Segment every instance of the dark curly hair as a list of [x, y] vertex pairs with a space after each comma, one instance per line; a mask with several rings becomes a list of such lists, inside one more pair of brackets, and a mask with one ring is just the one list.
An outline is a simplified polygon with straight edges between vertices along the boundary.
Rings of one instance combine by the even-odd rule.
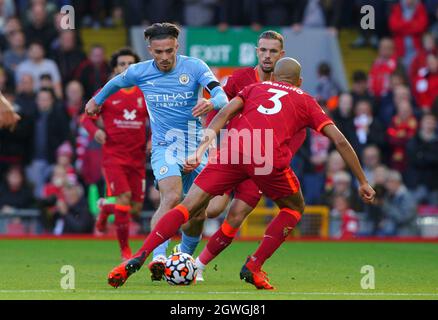
[[111, 55], [110, 65], [113, 70], [117, 65], [117, 61], [120, 56], [130, 56], [134, 57], [135, 63], [137, 63], [140, 61], [140, 57], [130, 48], [129, 47], [125, 47], [113, 53], [112, 57]]

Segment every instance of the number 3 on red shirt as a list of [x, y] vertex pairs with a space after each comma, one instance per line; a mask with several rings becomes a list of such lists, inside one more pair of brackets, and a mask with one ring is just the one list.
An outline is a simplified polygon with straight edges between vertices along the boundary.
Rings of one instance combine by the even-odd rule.
[[269, 99], [270, 100], [274, 103], [274, 107], [269, 109], [261, 105], [257, 108], [257, 111], [263, 114], [272, 115], [276, 114], [281, 111], [282, 107], [282, 102], [281, 104], [280, 98], [288, 94], [288, 92], [271, 88], [267, 91], [275, 94], [274, 96]]

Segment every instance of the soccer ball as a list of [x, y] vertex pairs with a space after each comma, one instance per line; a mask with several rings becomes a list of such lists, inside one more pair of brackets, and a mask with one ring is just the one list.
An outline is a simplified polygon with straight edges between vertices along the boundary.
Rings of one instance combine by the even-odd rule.
[[172, 285], [189, 285], [194, 281], [196, 277], [197, 269], [193, 257], [186, 253], [179, 252], [173, 254], [169, 256], [165, 264], [164, 276], [167, 282]]

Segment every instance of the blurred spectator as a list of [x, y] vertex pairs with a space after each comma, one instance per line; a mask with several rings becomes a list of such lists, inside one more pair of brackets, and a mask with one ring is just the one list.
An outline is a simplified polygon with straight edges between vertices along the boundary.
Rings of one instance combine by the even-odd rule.
[[23, 62], [19, 64], [16, 70], [16, 83], [20, 82], [23, 75], [26, 74], [31, 74], [33, 78], [34, 86], [34, 90], [37, 91], [41, 88], [40, 79], [41, 75], [46, 74], [50, 75], [54, 83], [55, 92], [57, 97], [62, 97], [62, 89], [61, 78], [58, 67], [54, 61], [49, 59], [45, 59], [45, 54], [43, 46], [38, 42], [32, 42], [29, 47], [28, 52], [28, 59]]
[[75, 71], [79, 66], [86, 58], [85, 54], [79, 49], [75, 31], [71, 30], [66, 30], [61, 32], [60, 37], [60, 44], [59, 48], [53, 51], [52, 55], [53, 59], [57, 64], [59, 68], [62, 79], [64, 85], [73, 79]]
[[366, 73], [360, 70], [358, 70], [353, 73], [352, 79], [351, 94], [353, 98], [353, 105], [355, 106], [359, 100], [368, 100], [372, 102], [374, 101], [372, 97], [369, 92], [368, 84], [368, 78]]
[[366, 147], [365, 147], [362, 153], [362, 164], [365, 175], [370, 185], [372, 186], [375, 184], [374, 177], [374, 172], [377, 167], [381, 165], [381, 156], [380, 151], [378, 147], [374, 145], [370, 145]]
[[305, 4], [306, 1], [300, 0], [279, 0], [281, 1], [273, 0], [258, 0], [253, 2], [256, 9], [255, 14], [257, 18], [255, 20], [256, 23], [251, 26], [254, 28], [262, 25], [273, 26], [281, 26], [292, 25], [295, 23], [301, 23]]
[[66, 174], [66, 178], [68, 183], [73, 183], [73, 184], [78, 182], [78, 178], [77, 177], [76, 172], [73, 166], [73, 158], [74, 154], [73, 149], [69, 142], [67, 141], [65, 142], [59, 146], [56, 152], [56, 164], [57, 166], [61, 166], [65, 170]]
[[5, 171], [8, 166], [13, 165], [19, 165], [24, 166], [29, 164], [31, 155], [30, 152], [33, 134], [34, 120], [33, 116], [28, 114], [20, 104], [15, 99], [13, 91], [4, 91], [3, 94], [5, 97], [11, 104], [16, 112], [21, 116], [21, 120], [17, 124], [15, 130], [11, 131], [7, 129], [0, 129], [0, 173]]
[[[44, 184], [42, 192], [42, 199], [47, 199], [51, 197], [55, 197], [57, 199], [64, 200], [63, 188], [68, 182], [66, 169], [61, 165], [55, 165], [51, 174], [50, 179], [48, 182]], [[56, 208], [53, 205], [52, 209]]]
[[66, 87], [66, 98], [64, 102], [64, 107], [70, 120], [69, 128], [70, 130], [69, 141], [73, 144], [71, 145], [76, 145], [76, 136], [77, 138], [80, 122], [80, 116], [83, 110], [85, 104], [83, 96], [84, 96], [84, 90], [81, 84], [78, 81], [74, 80], [68, 83]]
[[[77, 171], [81, 179], [87, 186], [93, 184], [99, 184], [102, 180], [102, 147], [93, 137], [89, 135], [84, 127], [80, 125], [78, 128], [76, 139], [76, 153], [77, 157], [75, 165]], [[102, 122], [98, 126], [103, 127]]]
[[[175, 23], [179, 24], [182, 20], [183, 2], [179, 0], [147, 0], [146, 5], [147, 21], [151, 24], [166, 21]], [[226, 0], [221, 0], [225, 3], [222, 5], [226, 6]]]
[[6, 69], [10, 72], [15, 73], [16, 68], [19, 64], [27, 59], [26, 40], [23, 32], [18, 31], [11, 33], [8, 37], [9, 49], [4, 52], [3, 57], [3, 63]]
[[109, 65], [105, 59], [105, 51], [103, 47], [99, 45], [94, 45], [90, 50], [89, 56], [86, 60], [82, 62], [76, 70], [74, 78], [80, 82], [83, 86], [85, 90], [85, 99], [87, 100], [91, 98], [97, 90], [101, 88], [109, 79], [111, 73], [111, 69]]
[[55, 39], [57, 34], [51, 19], [52, 18], [48, 16], [45, 5], [41, 3], [37, 3], [32, 5], [31, 10], [30, 23], [25, 29], [26, 38], [28, 41], [32, 41], [36, 39], [41, 42], [46, 52], [49, 52], [52, 41]]
[[[108, 0], [103, 1], [95, 0], [84, 1], [80, 0], [73, 0], [72, 5], [76, 8], [78, 15], [83, 18], [80, 22], [81, 26], [86, 27], [100, 28], [101, 27], [114, 27], [114, 22], [112, 16], [113, 11], [118, 3], [118, 1]], [[163, 19], [162, 21], [167, 20]]]
[[407, 143], [407, 151], [410, 167], [413, 171], [412, 174], [416, 188], [415, 193], [417, 200], [421, 203], [425, 203], [433, 205], [438, 205], [438, 146], [437, 125], [437, 121], [434, 115], [426, 114], [421, 118], [420, 128], [417, 134]]
[[437, 7], [434, 12], [434, 18], [435, 18], [433, 23], [429, 28], [429, 32], [433, 35], [435, 39], [438, 39], [438, 7]]
[[374, 170], [372, 179], [373, 183], [371, 184], [376, 192], [375, 201], [373, 204], [369, 204], [364, 206], [364, 211], [366, 215], [366, 221], [371, 225], [367, 231], [369, 235], [378, 236], [380, 228], [384, 215], [382, 207], [384, 202], [386, 191], [385, 185], [387, 178], [388, 172], [388, 168], [383, 165], [378, 165]]
[[20, 20], [16, 17], [9, 17], [11, 18], [7, 19], [6, 23], [3, 29], [0, 28], [0, 35], [2, 32], [7, 36], [8, 36], [16, 32], [22, 32], [23, 30], [23, 28]]
[[371, 93], [374, 97], [379, 98], [387, 94], [390, 86], [390, 75], [396, 70], [397, 64], [397, 60], [394, 53], [394, 44], [392, 39], [388, 38], [384, 38], [380, 41], [379, 46], [378, 55], [371, 68], [368, 79], [369, 79], [369, 89]]
[[340, 20], [342, 13], [342, 4], [343, 0], [319, 1], [321, 0], [307, 0], [304, 8], [302, 22], [303, 27], [316, 28], [323, 28], [327, 27], [330, 32], [334, 35], [337, 35], [340, 24]]
[[362, 211], [362, 204], [357, 194], [357, 192], [352, 186], [352, 179], [350, 175], [345, 171], [339, 171], [332, 175], [333, 187], [322, 194], [321, 198], [320, 203], [328, 206], [333, 208], [334, 204], [334, 199], [338, 196], [342, 196], [346, 198], [350, 206], [356, 211]]
[[416, 220], [417, 205], [413, 196], [403, 183], [402, 178], [400, 173], [394, 170], [388, 172], [387, 180], [385, 184], [386, 190], [386, 196], [383, 202], [382, 209], [384, 213], [384, 217], [381, 226], [382, 235], [391, 236], [414, 236], [418, 235]]
[[329, 64], [325, 62], [321, 62], [318, 67], [318, 79], [316, 85], [316, 93], [315, 97], [318, 102], [322, 105], [328, 105], [331, 98], [336, 100], [338, 95], [340, 91], [338, 84], [332, 79], [331, 74], [331, 69]]
[[390, 126], [388, 127], [386, 132], [390, 151], [390, 167], [403, 173], [407, 166], [406, 152], [406, 144], [416, 133], [418, 125], [409, 101], [401, 101], [396, 105], [397, 113], [393, 118]]
[[306, 201], [310, 204], [316, 203], [320, 196], [320, 193], [323, 191], [325, 182], [325, 166], [328, 158], [330, 146], [330, 140], [322, 134], [314, 130], [308, 129], [305, 142], [299, 153], [306, 159], [304, 166], [305, 175], [303, 178], [303, 187], [306, 197]]
[[337, 150], [332, 150], [334, 151], [331, 151], [326, 162], [325, 175], [326, 175], [325, 180], [325, 184], [324, 189], [329, 191], [333, 188], [334, 182], [334, 175], [339, 172], [343, 171], [347, 169], [345, 162], [342, 157]]
[[54, 93], [49, 89], [42, 88], [37, 95], [37, 100], [38, 114], [35, 123], [35, 127], [32, 157], [32, 163], [27, 169], [27, 176], [35, 184], [35, 197], [41, 197], [42, 187], [46, 180], [50, 171], [50, 166], [55, 163], [56, 151], [59, 146], [66, 140], [68, 133], [68, 118], [64, 111], [60, 106], [56, 104]]
[[188, 26], [210, 26], [216, 24], [216, 20], [217, 12], [219, 9], [219, 0], [184, 0], [183, 12], [184, 18], [184, 24]]
[[412, 99], [410, 90], [406, 79], [403, 72], [400, 69], [391, 74], [390, 79], [390, 86], [389, 90], [385, 96], [383, 96], [379, 104], [377, 105], [374, 113], [379, 119], [386, 128], [389, 125], [392, 119], [396, 112], [396, 108], [395, 106], [399, 101], [404, 100], [411, 102]]
[[0, 213], [12, 213], [16, 209], [26, 209], [31, 208], [35, 204], [35, 200], [32, 194], [32, 190], [27, 183], [21, 167], [17, 166], [11, 166], [6, 173], [5, 182], [0, 185]]
[[93, 232], [94, 224], [94, 220], [89, 210], [82, 186], [78, 184], [68, 184], [63, 188], [64, 200], [58, 199], [56, 206], [56, 212], [54, 216], [55, 224], [53, 231], [54, 235], [73, 234], [85, 234]]
[[35, 100], [36, 96], [34, 88], [33, 78], [31, 74], [23, 74], [17, 86], [17, 96], [16, 100], [18, 104], [22, 107], [22, 112], [28, 115], [33, 118], [36, 117], [37, 111], [36, 101]]
[[400, 3], [393, 5], [389, 19], [389, 26], [393, 36], [395, 44], [397, 57], [402, 59], [403, 64], [408, 69], [416, 53], [421, 50], [421, 40], [422, 34], [426, 31], [428, 23], [428, 16], [425, 7], [420, 0], [400, 0]]
[[352, 121], [353, 115], [352, 113], [353, 109], [353, 99], [350, 93], [342, 93], [339, 97], [338, 102], [338, 106], [332, 113], [332, 118], [341, 132], [345, 134], [348, 123]]
[[426, 60], [426, 67], [420, 69], [417, 74], [416, 78], [414, 78], [413, 92], [416, 99], [417, 104], [423, 111], [427, 111], [431, 109], [433, 102], [438, 95], [438, 59], [437, 55], [431, 53], [427, 55]]
[[44, 88], [54, 90], [54, 84], [52, 78], [50, 74], [42, 74], [40, 77], [40, 84], [41, 88]]
[[[24, 21], [28, 24], [32, 23], [33, 15], [33, 6], [41, 6], [45, 11], [47, 15], [47, 19], [50, 21], [58, 10], [58, 6], [66, 4], [70, 4], [71, 0], [48, 0], [50, 1], [44, 0], [20, 0], [21, 4], [24, 8], [23, 7], [21, 12], [23, 21]], [[28, 4], [26, 9], [25, 4]]]
[[15, 15], [15, 4], [13, 0], [0, 0], [0, 30], [4, 30], [7, 20]]
[[419, 71], [423, 68], [427, 67], [427, 57], [430, 53], [436, 56], [438, 52], [436, 46], [436, 40], [431, 33], [425, 33], [422, 38], [422, 47], [421, 49], [414, 58], [411, 65], [409, 72], [410, 78], [411, 83], [414, 83], [414, 80], [417, 76]]
[[218, 27], [220, 31], [224, 31], [228, 29], [229, 26], [250, 26], [257, 31], [260, 27], [258, 5], [255, 1], [247, 0], [222, 0], [221, 5], [219, 9], [219, 23]]
[[385, 143], [385, 131], [383, 126], [377, 118], [373, 117], [372, 108], [371, 103], [367, 100], [360, 100], [355, 107], [355, 114], [354, 119], [350, 122], [346, 131], [346, 135], [349, 141], [358, 154], [361, 154], [364, 148], [368, 145], [373, 144], [378, 146], [382, 150]]
[[359, 229], [359, 220], [357, 215], [355, 211], [351, 209], [349, 202], [347, 197], [340, 195], [336, 195], [333, 200], [333, 207], [330, 214], [331, 221], [335, 220], [340, 220], [340, 226], [339, 230], [334, 229], [333, 223], [331, 223], [331, 236], [336, 238], [345, 239], [351, 239], [356, 237], [358, 233]]

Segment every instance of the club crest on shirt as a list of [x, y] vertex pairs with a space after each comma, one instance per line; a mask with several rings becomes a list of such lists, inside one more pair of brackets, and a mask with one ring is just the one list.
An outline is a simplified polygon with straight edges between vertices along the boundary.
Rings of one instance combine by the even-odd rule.
[[179, 82], [183, 85], [185, 85], [189, 83], [190, 79], [188, 75], [186, 74], [181, 74], [179, 78]]
[[159, 173], [161, 174], [159, 175], [163, 175], [167, 173], [168, 171], [168, 167], [166, 166], [162, 166], [160, 169]]
[[139, 109], [143, 108], [143, 98], [139, 97], [137, 100], [137, 108], [141, 108]]

